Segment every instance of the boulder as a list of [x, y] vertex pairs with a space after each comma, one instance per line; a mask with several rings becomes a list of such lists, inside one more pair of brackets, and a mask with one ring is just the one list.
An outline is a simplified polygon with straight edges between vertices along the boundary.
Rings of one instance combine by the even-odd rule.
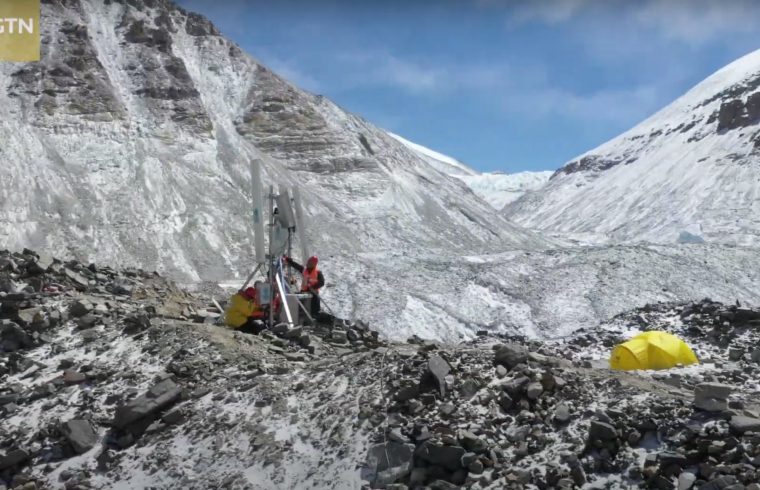
[[696, 475], [692, 473], [688, 472], [684, 472], [679, 475], [677, 483], [677, 490], [690, 490], [693, 486], [697, 479]]
[[433, 465], [440, 466], [450, 471], [455, 471], [461, 468], [461, 458], [467, 452], [463, 447], [457, 446], [438, 444], [430, 440], [426, 440], [423, 444], [419, 446], [415, 452], [415, 456]]
[[90, 302], [86, 300], [76, 300], [69, 308], [69, 313], [72, 317], [76, 318], [81, 317], [91, 312], [94, 308]]
[[21, 449], [15, 449], [8, 452], [4, 455], [0, 454], [0, 471], [22, 463], [28, 460], [31, 456], [29, 452], [25, 450]]
[[33, 338], [17, 324], [8, 320], [0, 320], [0, 351], [11, 352], [21, 349], [29, 348], [34, 346]]
[[733, 389], [731, 386], [718, 383], [702, 383], [696, 386], [694, 394], [694, 406], [701, 410], [712, 412], [718, 412], [728, 409], [728, 399]]
[[125, 326], [122, 333], [126, 335], [133, 335], [145, 331], [151, 327], [150, 319], [145, 312], [138, 312], [127, 315], [123, 320]]
[[595, 420], [591, 422], [589, 429], [589, 439], [607, 441], [616, 439], [618, 435], [617, 429], [612, 425], [606, 422], [598, 421]]
[[528, 384], [526, 391], [527, 397], [531, 400], [537, 400], [544, 391], [542, 384], [539, 382], [533, 382]]
[[366, 461], [366, 467], [369, 471], [369, 480], [373, 485], [384, 486], [403, 479], [411, 473], [415, 447], [413, 444], [409, 444], [394, 442], [387, 442], [382, 444], [377, 444], [369, 449]]
[[528, 358], [528, 352], [526, 348], [517, 344], [508, 343], [506, 344], [501, 344], [495, 347], [494, 358], [494, 363], [498, 365], [502, 365], [510, 369], [515, 367], [520, 364], [527, 362]]
[[119, 429], [124, 429], [130, 424], [148, 416], [155, 414], [174, 403], [180, 396], [182, 389], [170, 379], [167, 379], [162, 381], [154, 386], [144, 394], [132, 400], [121, 406], [117, 407], [112, 425]]
[[63, 435], [77, 454], [83, 454], [95, 446], [98, 440], [98, 436], [90, 423], [85, 420], [73, 419], [62, 424], [60, 430]]
[[488, 448], [486, 441], [469, 431], [462, 431], [459, 437], [459, 441], [464, 448], [469, 451], [478, 454], [486, 452]]
[[568, 405], [564, 403], [561, 403], [556, 406], [554, 414], [554, 420], [561, 424], [567, 423], [571, 417], [570, 410]]
[[754, 349], [751, 354], [751, 358], [752, 362], [759, 363], [760, 363], [760, 349]]
[[334, 330], [332, 333], [331, 337], [331, 341], [334, 343], [339, 344], [346, 344], [348, 341], [347, 335], [346, 331], [342, 330]]
[[731, 418], [729, 425], [732, 432], [739, 435], [743, 435], [747, 432], [760, 432], [760, 419], [749, 417], [736, 415]]
[[65, 369], [63, 375], [63, 381], [67, 384], [76, 384], [84, 382], [87, 378], [85, 374], [73, 370]]
[[420, 390], [419, 384], [412, 381], [405, 381], [398, 390], [395, 395], [395, 400], [402, 402], [410, 400], [419, 396]]
[[42, 312], [42, 309], [38, 307], [28, 308], [22, 309], [17, 312], [17, 318], [20, 324], [25, 327], [30, 327], [35, 324], [39, 324], [44, 322], [44, 316]]
[[72, 270], [68, 267], [64, 269], [64, 273], [69, 280], [71, 281], [75, 288], [81, 291], [86, 290], [89, 285], [89, 280], [77, 272]]
[[445, 397], [445, 377], [450, 373], [450, 366], [445, 360], [435, 353], [428, 361], [428, 370], [430, 374], [435, 381], [440, 391], [441, 397]]

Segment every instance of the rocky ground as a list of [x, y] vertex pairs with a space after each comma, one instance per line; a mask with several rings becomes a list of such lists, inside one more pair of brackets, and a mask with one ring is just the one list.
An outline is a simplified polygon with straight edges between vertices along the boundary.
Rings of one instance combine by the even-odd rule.
[[[317, 488], [544, 489], [557, 488], [760, 489], [760, 446], [758, 310], [705, 301], [691, 304], [656, 304], [623, 314], [600, 326], [563, 339], [539, 341], [485, 335], [455, 347], [412, 338], [406, 343], [388, 343], [362, 323], [314, 328], [279, 328], [258, 337], [232, 332], [216, 324], [219, 313], [202, 295], [186, 293], [154, 273], [59, 261], [27, 251], [0, 255], [0, 488], [225, 488], [242, 489]], [[603, 363], [612, 346], [639, 330], [662, 329], [678, 334], [692, 346], [703, 363], [662, 372], [612, 373]]]

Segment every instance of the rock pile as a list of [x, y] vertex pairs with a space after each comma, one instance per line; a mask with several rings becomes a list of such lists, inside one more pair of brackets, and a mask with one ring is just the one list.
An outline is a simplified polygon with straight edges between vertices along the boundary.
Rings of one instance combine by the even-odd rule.
[[[463, 345], [445, 346], [414, 338], [403, 344], [385, 342], [363, 322], [288, 328], [283, 325], [254, 337], [214, 325], [219, 313], [206, 300], [183, 291], [155, 274], [58, 261], [26, 251], [0, 254], [0, 488], [110, 488], [116, 485], [165, 488], [341, 488], [442, 489], [655, 488], [756, 489], [760, 476], [760, 408], [758, 400], [757, 310], [709, 302], [675, 305], [652, 305], [620, 316], [599, 327], [559, 341], [481, 338]], [[631, 327], [669, 330], [688, 340], [704, 363], [652, 374], [611, 372], [598, 363]]]

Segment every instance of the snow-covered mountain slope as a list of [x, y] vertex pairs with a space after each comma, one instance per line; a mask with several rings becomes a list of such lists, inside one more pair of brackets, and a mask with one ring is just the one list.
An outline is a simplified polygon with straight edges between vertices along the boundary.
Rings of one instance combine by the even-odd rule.
[[738, 299], [744, 304], [760, 305], [760, 269], [760, 249], [716, 244], [688, 245], [627, 245], [559, 248], [545, 251], [512, 251], [499, 254], [460, 256], [452, 254], [430, 253], [410, 256], [371, 254], [326, 259], [325, 267], [328, 286], [324, 300], [338, 314], [346, 318], [363, 319], [387, 337], [402, 340], [414, 334], [424, 338], [454, 342], [473, 338], [479, 330], [529, 336], [546, 339], [567, 335], [580, 328], [594, 326], [624, 311], [658, 301], [700, 300], [706, 297], [732, 304]]
[[549, 171], [534, 172], [527, 171], [511, 174], [496, 172], [473, 175], [458, 175], [457, 177], [466, 182], [476, 194], [497, 209], [501, 210], [508, 204], [515, 201], [527, 193], [539, 190], [547, 183], [553, 172]]
[[446, 174], [459, 176], [464, 175], [478, 175], [478, 172], [459, 161], [453, 158], [426, 147], [410, 141], [396, 134], [388, 132], [389, 135], [410, 149], [425, 161], [438, 170]]
[[458, 178], [465, 182], [472, 190], [478, 196], [495, 208], [500, 210], [507, 204], [516, 200], [526, 193], [540, 189], [549, 179], [553, 172], [523, 172], [512, 174], [506, 174], [499, 172], [479, 172], [453, 158], [413, 142], [393, 133], [387, 133], [409, 148], [439, 171]]
[[385, 249], [404, 251], [441, 249], [462, 251], [544, 246], [545, 241], [499, 218], [459, 180], [439, 172], [409, 148], [357, 116], [345, 112], [325, 98], [300, 91], [242, 52], [201, 16], [188, 13], [165, 0], [117, 2], [76, 0], [43, 4], [42, 62], [0, 65], [0, 158], [4, 163], [0, 189], [0, 248], [34, 247], [91, 261], [138, 265], [167, 272], [184, 279], [219, 279], [248, 268], [251, 255], [249, 161], [262, 158], [266, 183], [300, 187], [311, 219], [307, 231], [318, 254]]
[[506, 208], [504, 215], [530, 228], [573, 233], [597, 234], [599, 240], [628, 241], [642, 240], [675, 243], [682, 231], [701, 236], [707, 241], [740, 244], [756, 244], [760, 235], [760, 89], [760, 51], [756, 51], [721, 69], [667, 107], [624, 134], [575, 159], [556, 172], [547, 185], [538, 192], [529, 194]]

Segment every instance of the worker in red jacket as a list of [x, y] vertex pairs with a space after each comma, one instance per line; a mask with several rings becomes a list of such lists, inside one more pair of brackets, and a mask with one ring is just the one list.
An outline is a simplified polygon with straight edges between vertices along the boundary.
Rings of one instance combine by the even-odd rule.
[[317, 268], [318, 260], [317, 256], [311, 256], [307, 261], [305, 267], [290, 258], [284, 255], [283, 260], [288, 264], [298, 271], [302, 273], [302, 277], [301, 292], [309, 292], [312, 294], [311, 305], [311, 316], [316, 319], [319, 314], [321, 309], [320, 303], [319, 292], [320, 288], [324, 286], [325, 282], [322, 272]]

